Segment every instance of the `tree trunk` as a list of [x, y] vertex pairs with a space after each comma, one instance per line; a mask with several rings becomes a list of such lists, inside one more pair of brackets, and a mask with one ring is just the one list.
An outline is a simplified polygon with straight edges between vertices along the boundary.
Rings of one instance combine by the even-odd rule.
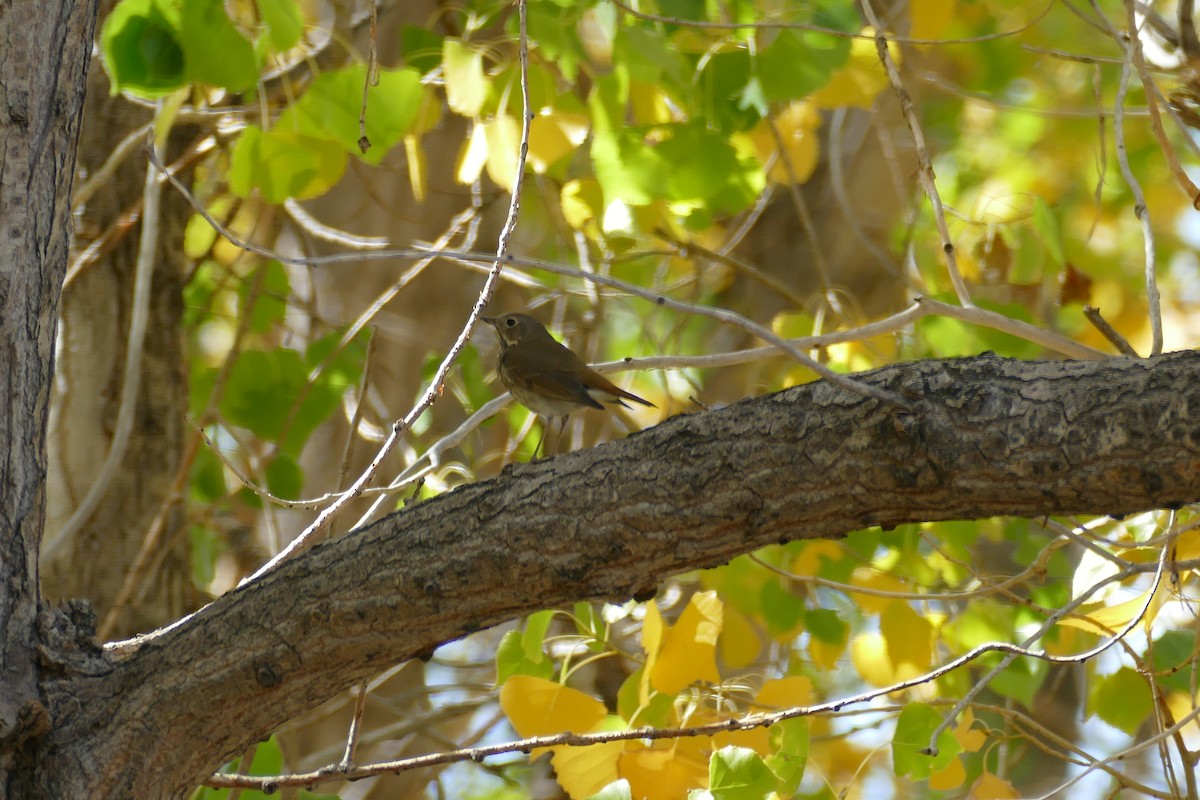
[[45, 442], [59, 295], [70, 241], [70, 203], [76, 148], [96, 12], [96, 2], [62, 0], [6, 2], [0, 6], [0, 362], [5, 366], [0, 372], [0, 453], [0, 659], [0, 797], [22, 797], [30, 758], [51, 723], [41, 690], [37, 659], [39, 594], [37, 561], [45, 514], [46, 465]]

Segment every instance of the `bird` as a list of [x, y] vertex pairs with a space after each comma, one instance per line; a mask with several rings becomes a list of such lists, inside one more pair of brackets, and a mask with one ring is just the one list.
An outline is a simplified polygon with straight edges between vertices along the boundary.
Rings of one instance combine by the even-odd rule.
[[517, 401], [539, 416], [565, 421], [566, 416], [581, 408], [605, 409], [604, 402], [630, 408], [625, 399], [652, 408], [657, 407], [648, 400], [620, 388], [588, 366], [580, 357], [556, 340], [539, 321], [526, 314], [510, 313], [495, 317], [484, 317], [480, 319], [496, 328], [501, 348], [498, 361], [498, 371], [501, 381]]

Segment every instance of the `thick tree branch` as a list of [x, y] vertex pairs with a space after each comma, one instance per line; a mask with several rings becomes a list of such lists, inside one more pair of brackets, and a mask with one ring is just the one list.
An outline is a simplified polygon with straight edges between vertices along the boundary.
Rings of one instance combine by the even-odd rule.
[[862, 527], [1000, 515], [1121, 514], [1200, 502], [1200, 354], [1184, 352], [1146, 360], [1123, 358], [1100, 362], [1018, 362], [993, 356], [892, 366], [857, 377], [912, 400], [917, 412], [907, 413], [820, 382], [701, 414], [680, 416], [620, 442], [508, 469], [498, 478], [466, 486], [323, 545], [220, 599], [179, 625], [125, 648], [123, 661], [82, 651], [61, 660], [61, 678], [48, 686], [54, 723], [43, 767], [66, 797], [84, 780], [93, 797], [179, 797], [214, 768], [274, 728], [346, 687], [400, 660], [422, 655], [446, 641], [534, 610], [585, 598], [618, 600], [650, 594], [660, 579], [683, 570], [716, 565], [762, 545], [794, 539], [836, 536]]

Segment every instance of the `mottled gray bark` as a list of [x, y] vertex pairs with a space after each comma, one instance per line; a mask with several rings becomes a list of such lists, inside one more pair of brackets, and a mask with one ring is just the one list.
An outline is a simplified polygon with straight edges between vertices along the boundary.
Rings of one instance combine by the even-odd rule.
[[616, 600], [652, 593], [659, 581], [676, 572], [715, 565], [771, 542], [838, 535], [867, 526], [1006, 515], [1121, 514], [1200, 501], [1200, 354], [1185, 352], [1143, 361], [1019, 362], [990, 356], [887, 367], [862, 377], [913, 400], [909, 413], [819, 383], [745, 401], [721, 410], [674, 418], [624, 441], [508, 469], [497, 478], [463, 487], [323, 545], [284, 565], [264, 579], [221, 598], [176, 627], [101, 658], [80, 648], [57, 679], [46, 684], [54, 726], [40, 742], [43, 797], [182, 798], [204, 775], [284, 722], [357, 681], [457, 637], [531, 611], [586, 598]]
[[95, 15], [95, 2], [66, 0], [41, 2], [0, 2], [0, 798], [21, 796], [11, 783], [12, 771], [24, 759], [31, 740], [45, 733], [51, 723], [39, 693], [39, 671], [36, 660], [38, 604], [38, 551], [44, 523], [46, 469], [45, 442], [59, 292], [66, 264], [70, 230], [70, 199], [78, 132]]

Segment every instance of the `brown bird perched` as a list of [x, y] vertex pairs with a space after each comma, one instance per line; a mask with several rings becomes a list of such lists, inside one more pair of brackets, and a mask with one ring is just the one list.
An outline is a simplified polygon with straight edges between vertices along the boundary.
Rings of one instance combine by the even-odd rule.
[[624, 399], [655, 408], [653, 403], [618, 387], [584, 363], [577, 355], [554, 339], [542, 324], [528, 315], [513, 313], [483, 320], [496, 328], [501, 347], [498, 363], [498, 372], [502, 382], [517, 400], [538, 415], [549, 418], [564, 418], [573, 411], [587, 407], [603, 409], [602, 401], [628, 407]]

